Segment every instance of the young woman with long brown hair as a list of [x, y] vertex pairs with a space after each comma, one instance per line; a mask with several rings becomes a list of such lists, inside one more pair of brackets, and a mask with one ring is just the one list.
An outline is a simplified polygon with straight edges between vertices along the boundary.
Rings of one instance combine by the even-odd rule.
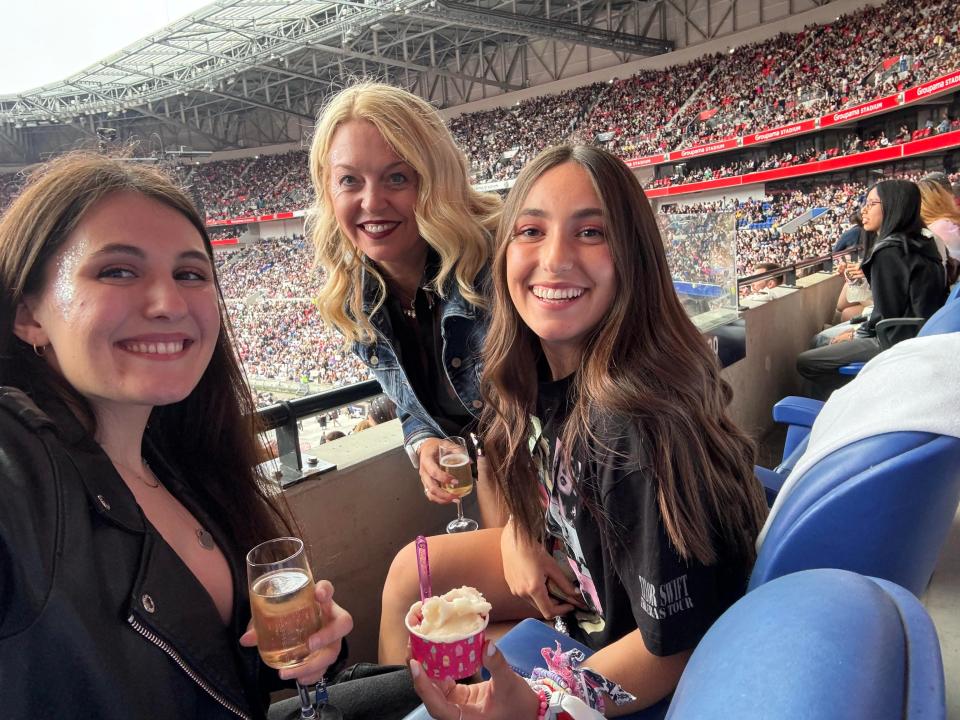
[[[494, 620], [503, 619], [525, 599], [524, 614], [567, 615], [570, 633], [596, 650], [586, 665], [636, 696], [631, 703], [605, 706], [609, 717], [650, 705], [672, 692], [694, 646], [716, 618], [744, 592], [755, 554], [754, 543], [767, 511], [762, 488], [753, 476], [753, 444], [726, 415], [731, 393], [707, 344], [687, 317], [675, 293], [658, 227], [638, 181], [620, 160], [597, 148], [561, 146], [544, 151], [523, 169], [505, 204], [493, 267], [494, 304], [484, 355], [483, 389], [487, 401], [483, 419], [487, 451], [512, 518], [503, 530], [474, 538], [436, 538], [429, 541], [434, 588], [474, 583], [493, 605]], [[532, 690], [489, 693], [489, 686], [434, 686], [414, 667], [415, 683], [434, 717], [537, 717], [538, 698]], [[410, 548], [396, 558], [385, 590], [381, 649], [392, 647], [392, 630], [417, 591]]]
[[[265, 717], [271, 689], [279, 689], [277, 673], [265, 669], [255, 652], [256, 634], [251, 628], [244, 554], [259, 542], [293, 532], [283, 502], [257, 469], [262, 459], [253, 402], [233, 348], [205, 224], [184, 192], [159, 171], [120, 159], [76, 152], [38, 168], [0, 221], [0, 496], [0, 696], [0, 706], [9, 717], [204, 719]], [[333, 602], [333, 586], [320, 580], [314, 592], [325, 626], [309, 638], [312, 654], [302, 665], [282, 671], [284, 678], [313, 684], [322, 678], [341, 653], [341, 638], [353, 627], [351, 617]], [[396, 685], [366, 685], [367, 694], [388, 693], [393, 701], [414, 700], [406, 671], [399, 670]], [[300, 714], [297, 702], [275, 710]], [[385, 717], [379, 706], [367, 717]]]

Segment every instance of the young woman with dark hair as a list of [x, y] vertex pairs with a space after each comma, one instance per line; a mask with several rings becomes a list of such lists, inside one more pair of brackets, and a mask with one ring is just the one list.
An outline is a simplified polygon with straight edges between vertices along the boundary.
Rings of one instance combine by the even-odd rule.
[[[755, 555], [754, 543], [766, 512], [763, 491], [753, 475], [753, 444], [726, 415], [731, 393], [707, 344], [684, 312], [674, 290], [658, 226], [637, 179], [619, 159], [597, 148], [562, 146], [546, 150], [523, 169], [506, 202], [493, 265], [494, 304], [484, 353], [485, 445], [512, 518], [502, 532], [430, 539], [434, 588], [474, 583], [493, 605], [494, 620], [506, 618], [519, 599], [527, 602], [520, 615], [566, 616], [570, 633], [597, 650], [586, 664], [592, 672], [634, 695], [631, 701], [603, 681], [604, 692], [581, 699], [610, 717], [651, 705], [672, 692], [693, 648], [715, 619], [744, 592]], [[413, 666], [416, 686], [435, 718], [508, 717], [534, 720], [546, 690], [517, 685], [492, 653], [495, 686], [435, 686]], [[392, 647], [392, 631], [417, 591], [409, 547], [394, 562], [385, 591], [381, 649]], [[566, 702], [552, 696], [550, 708]]]
[[[877, 183], [869, 190], [862, 212], [864, 228], [877, 233], [877, 238], [861, 268], [869, 283], [873, 298], [873, 310], [868, 320], [859, 326], [833, 338], [830, 345], [813, 349], [800, 354], [796, 363], [799, 373], [810, 381], [810, 394], [819, 399], [825, 399], [833, 391], [851, 379], [838, 373], [839, 368], [853, 362], [867, 361], [880, 352], [876, 331], [877, 323], [886, 318], [909, 317], [929, 318], [945, 302], [947, 290], [944, 260], [933, 238], [922, 233], [921, 200], [920, 190], [915, 183], [904, 180], [885, 180]], [[909, 331], [894, 333], [894, 342], [910, 337]]]
[[[185, 194], [157, 169], [98, 155], [75, 152], [39, 168], [0, 221], [0, 579], [0, 706], [9, 717], [204, 719], [265, 717], [270, 690], [279, 688], [276, 672], [265, 672], [254, 648], [243, 554], [261, 541], [293, 533], [279, 493], [257, 470], [262, 457], [253, 403], [234, 352], [205, 224]], [[330, 582], [320, 581], [314, 593], [326, 626], [309, 638], [313, 653], [301, 666], [283, 671], [284, 679], [317, 683], [337, 659], [352, 618], [333, 602]]]

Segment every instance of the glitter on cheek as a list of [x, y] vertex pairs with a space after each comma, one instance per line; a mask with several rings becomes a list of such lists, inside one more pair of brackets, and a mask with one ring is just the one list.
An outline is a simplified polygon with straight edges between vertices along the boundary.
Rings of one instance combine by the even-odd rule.
[[86, 242], [82, 240], [76, 240], [65, 248], [58, 259], [53, 289], [54, 303], [65, 319], [69, 319], [73, 308], [76, 293], [77, 271], [86, 251]]

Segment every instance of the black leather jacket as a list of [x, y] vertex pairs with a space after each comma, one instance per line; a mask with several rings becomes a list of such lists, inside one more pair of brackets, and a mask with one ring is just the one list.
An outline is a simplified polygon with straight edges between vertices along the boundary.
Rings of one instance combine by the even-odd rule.
[[4, 718], [94, 718], [105, 720], [263, 717], [267, 699], [258, 682], [260, 664], [255, 650], [240, 648], [237, 641], [250, 619], [242, 555], [159, 457], [148, 457], [171, 491], [213, 535], [226, 557], [233, 577], [234, 610], [230, 625], [225, 628], [208, 593], [147, 520], [105, 454], [61, 402], [42, 400], [43, 412], [21, 390], [0, 387], [0, 715]]

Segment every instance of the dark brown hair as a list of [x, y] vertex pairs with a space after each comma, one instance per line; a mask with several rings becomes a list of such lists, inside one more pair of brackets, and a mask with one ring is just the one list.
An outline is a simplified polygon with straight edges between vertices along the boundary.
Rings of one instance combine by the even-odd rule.
[[[15, 386], [35, 396], [50, 388], [71, 408], [92, 435], [96, 430], [96, 419], [88, 401], [13, 333], [16, 310], [25, 296], [43, 291], [48, 264], [89, 209], [101, 200], [117, 192], [136, 192], [179, 212], [197, 229], [213, 265], [213, 251], [203, 220], [186, 194], [159, 170], [119, 158], [113, 158], [87, 152], [75, 152], [46, 163], [31, 174], [23, 190], [0, 220], [0, 384]], [[275, 499], [268, 497], [257, 465], [264, 459], [257, 433], [255, 406], [232, 345], [231, 330], [218, 280], [213, 274], [219, 302], [221, 330], [210, 362], [195, 389], [182, 401], [153, 409], [145, 435], [169, 463], [182, 473], [186, 483], [243, 550], [291, 528]]]
[[523, 169], [507, 199], [499, 228], [492, 272], [495, 299], [484, 351], [483, 393], [486, 401], [483, 421], [499, 487], [521, 533], [538, 540], [544, 529], [544, 512], [527, 444], [531, 416], [537, 408], [537, 367], [541, 352], [540, 340], [524, 323], [511, 302], [506, 281], [506, 258], [516, 218], [532, 186], [548, 170], [565, 163], [576, 163], [588, 172], [601, 201], [618, 290], [604, 320], [585, 339], [579, 367], [571, 386], [570, 410], [561, 432], [562, 447], [592, 454], [600, 463], [617, 438], [609, 435], [628, 425], [638, 428], [649, 457], [649, 470], [658, 487], [658, 501], [667, 536], [682, 557], [710, 564], [716, 560], [718, 547], [726, 547], [751, 563], [755, 556], [754, 543], [766, 514], [765, 496], [753, 473], [754, 445], [733, 423], [725, 410], [733, 394], [721, 377], [718, 362], [699, 331], [687, 317], [674, 290], [660, 233], [652, 210], [635, 176], [619, 159], [601, 149], [583, 146], [559, 146], [543, 151]]

